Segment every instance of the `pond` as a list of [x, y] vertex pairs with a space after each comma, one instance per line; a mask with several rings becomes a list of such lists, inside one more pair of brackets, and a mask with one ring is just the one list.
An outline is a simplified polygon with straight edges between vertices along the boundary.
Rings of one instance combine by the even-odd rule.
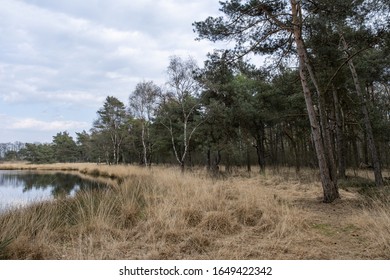
[[21, 207], [36, 202], [70, 196], [74, 196], [78, 191], [96, 189], [105, 187], [108, 185], [91, 180], [84, 179], [77, 175], [68, 173], [50, 172], [25, 171], [15, 170], [0, 170], [0, 212], [10, 208]]

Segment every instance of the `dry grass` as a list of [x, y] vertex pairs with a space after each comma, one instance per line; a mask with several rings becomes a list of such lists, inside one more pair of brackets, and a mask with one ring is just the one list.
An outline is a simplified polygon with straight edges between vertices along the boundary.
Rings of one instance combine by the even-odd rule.
[[99, 166], [90, 164], [22, 165], [13, 164], [0, 168], [75, 171], [88, 175], [117, 179], [116, 187], [100, 191], [78, 193], [75, 197], [48, 203], [40, 203], [21, 210], [9, 212], [0, 216], [0, 258], [7, 259], [388, 259], [390, 255], [390, 202], [384, 198], [387, 194], [366, 197], [360, 194], [351, 186], [341, 191], [342, 199], [331, 204], [321, 204], [322, 191], [315, 171], [304, 171], [299, 176], [288, 170], [269, 171], [265, 176], [243, 173], [216, 180], [208, 177], [204, 171], [198, 170], [182, 174], [174, 168], [162, 167], [145, 168], [133, 166]]

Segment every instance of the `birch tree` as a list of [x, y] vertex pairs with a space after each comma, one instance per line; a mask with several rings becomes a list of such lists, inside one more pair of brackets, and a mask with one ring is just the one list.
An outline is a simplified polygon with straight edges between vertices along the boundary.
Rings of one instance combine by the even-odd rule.
[[158, 98], [161, 94], [161, 89], [151, 81], [148, 82], [144, 81], [137, 84], [135, 89], [129, 97], [129, 101], [130, 109], [132, 113], [141, 123], [141, 139], [143, 150], [143, 162], [145, 166], [151, 166], [152, 145], [153, 146], [151, 137], [150, 132], [150, 126], [154, 117]]
[[199, 100], [200, 86], [195, 77], [196, 72], [198, 68], [195, 62], [191, 57], [185, 60], [177, 56], [172, 56], [167, 71], [167, 85], [168, 89], [163, 95], [159, 115], [159, 122], [166, 128], [169, 133], [172, 147], [175, 158], [184, 172], [186, 159], [190, 150], [191, 140], [197, 129], [203, 121], [200, 115], [200, 111], [201, 105]]

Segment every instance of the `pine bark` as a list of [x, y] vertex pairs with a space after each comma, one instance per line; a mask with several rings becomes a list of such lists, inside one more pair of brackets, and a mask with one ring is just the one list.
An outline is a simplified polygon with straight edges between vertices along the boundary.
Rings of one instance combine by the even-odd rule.
[[[325, 203], [329, 203], [339, 198], [339, 194], [337, 184], [337, 180], [333, 175], [333, 167], [329, 165], [327, 153], [325, 150], [324, 139], [321, 132], [321, 126], [317, 118], [312, 96], [312, 93], [309, 86], [307, 73], [308, 67], [307, 54], [302, 37], [301, 28], [302, 24], [300, 2], [295, 0], [290, 0], [292, 10], [293, 26], [294, 39], [296, 44], [299, 62], [299, 70], [300, 78], [310, 122], [313, 140], [317, 156], [319, 166], [320, 174], [324, 197], [323, 200]], [[310, 79], [314, 79], [313, 75]]]
[[265, 173], [265, 156], [264, 137], [264, 126], [260, 126], [262, 127], [258, 130], [255, 138], [256, 142], [255, 146], [256, 150], [258, 164], [260, 169], [260, 174], [264, 175]]
[[357, 72], [354, 63], [352, 59], [349, 55], [347, 51], [348, 49], [348, 45], [343, 35], [340, 33], [340, 38], [343, 44], [345, 52], [347, 53], [348, 64], [353, 80], [357, 95], [359, 99], [361, 106], [361, 110], [363, 114], [363, 118], [367, 140], [368, 149], [369, 149], [372, 161], [372, 165], [374, 170], [375, 182], [377, 187], [381, 187], [384, 185], [383, 180], [381, 169], [381, 164], [379, 159], [375, 142], [371, 123], [369, 113], [364, 95], [362, 90]]
[[346, 176], [346, 152], [345, 143], [343, 118], [341, 112], [338, 95], [337, 91], [333, 86], [332, 91], [333, 95], [334, 107], [336, 123], [336, 145], [337, 149], [338, 171], [338, 177], [344, 179]]

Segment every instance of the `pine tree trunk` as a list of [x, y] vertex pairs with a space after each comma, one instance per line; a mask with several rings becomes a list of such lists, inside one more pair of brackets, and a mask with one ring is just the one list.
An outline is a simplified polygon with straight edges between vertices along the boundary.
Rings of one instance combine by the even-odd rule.
[[246, 156], [247, 168], [247, 172], [250, 173], [251, 171], [250, 153], [250, 146], [247, 142], [246, 147]]
[[265, 156], [264, 137], [264, 129], [260, 129], [262, 130], [260, 132], [259, 130], [256, 136], [256, 146], [255, 146], [257, 154], [257, 159], [260, 170], [260, 174], [264, 175], [265, 173]]
[[284, 132], [284, 133], [290, 141], [290, 145], [293, 151], [293, 155], [295, 164], [295, 170], [297, 174], [300, 172], [301, 162], [302, 153], [299, 153], [298, 145], [297, 140], [294, 139], [293, 133], [288, 132], [288, 131], [285, 127]]
[[307, 54], [302, 37], [301, 30], [300, 7], [300, 3], [295, 0], [291, 0], [293, 23], [294, 39], [296, 44], [299, 61], [299, 72], [302, 86], [307, 109], [310, 122], [313, 140], [317, 156], [324, 196], [323, 201], [329, 203], [339, 198], [339, 195], [336, 178], [332, 177], [332, 166], [329, 166], [326, 152], [324, 148], [324, 140], [321, 133], [321, 127], [317, 119], [312, 98], [312, 94], [308, 82], [308, 78], [306, 73], [307, 67]]
[[298, 145], [294, 140], [293, 145], [293, 149], [295, 161], [295, 168], [296, 174], [299, 174], [301, 169], [301, 153], [299, 153], [299, 147]]
[[210, 173], [211, 167], [211, 149], [212, 148], [208, 147], [207, 152], [207, 169]]
[[319, 122], [321, 130], [322, 140], [324, 147], [324, 153], [328, 168], [329, 168], [329, 173], [332, 181], [335, 181], [337, 184], [337, 173], [336, 162], [334, 156], [334, 151], [330, 135], [330, 129], [328, 121], [328, 118], [325, 107], [325, 103], [326, 103], [324, 95], [319, 86], [317, 82], [317, 79], [310, 61], [305, 47], [302, 40], [303, 47], [303, 51], [305, 67], [309, 74], [311, 80], [317, 92], [318, 98], [318, 102]]
[[359, 166], [361, 160], [358, 145], [358, 138], [354, 130], [352, 128], [352, 133], [353, 133], [351, 138], [353, 139], [352, 142], [352, 150], [354, 157], [354, 167], [356, 170]]
[[338, 177], [343, 179], [346, 178], [346, 153], [344, 135], [343, 123], [342, 114], [341, 114], [339, 102], [337, 90], [333, 87], [332, 92], [333, 90], [333, 97], [335, 114], [336, 124], [336, 144], [337, 148], [338, 170]]
[[[377, 187], [383, 187], [383, 179], [381, 170], [381, 166], [377, 151], [376, 145], [374, 139], [369, 113], [367, 107], [366, 101], [361, 88], [358, 75], [354, 64], [352, 60], [347, 53], [348, 65], [352, 75], [357, 95], [360, 101], [361, 105], [361, 109], [363, 114], [365, 130], [367, 138], [368, 149], [369, 149], [371, 156], [373, 169], [374, 169], [375, 182]], [[344, 46], [345, 51], [347, 52], [348, 48], [347, 42], [346, 42], [344, 37], [341, 33], [340, 36], [341, 40]]]

